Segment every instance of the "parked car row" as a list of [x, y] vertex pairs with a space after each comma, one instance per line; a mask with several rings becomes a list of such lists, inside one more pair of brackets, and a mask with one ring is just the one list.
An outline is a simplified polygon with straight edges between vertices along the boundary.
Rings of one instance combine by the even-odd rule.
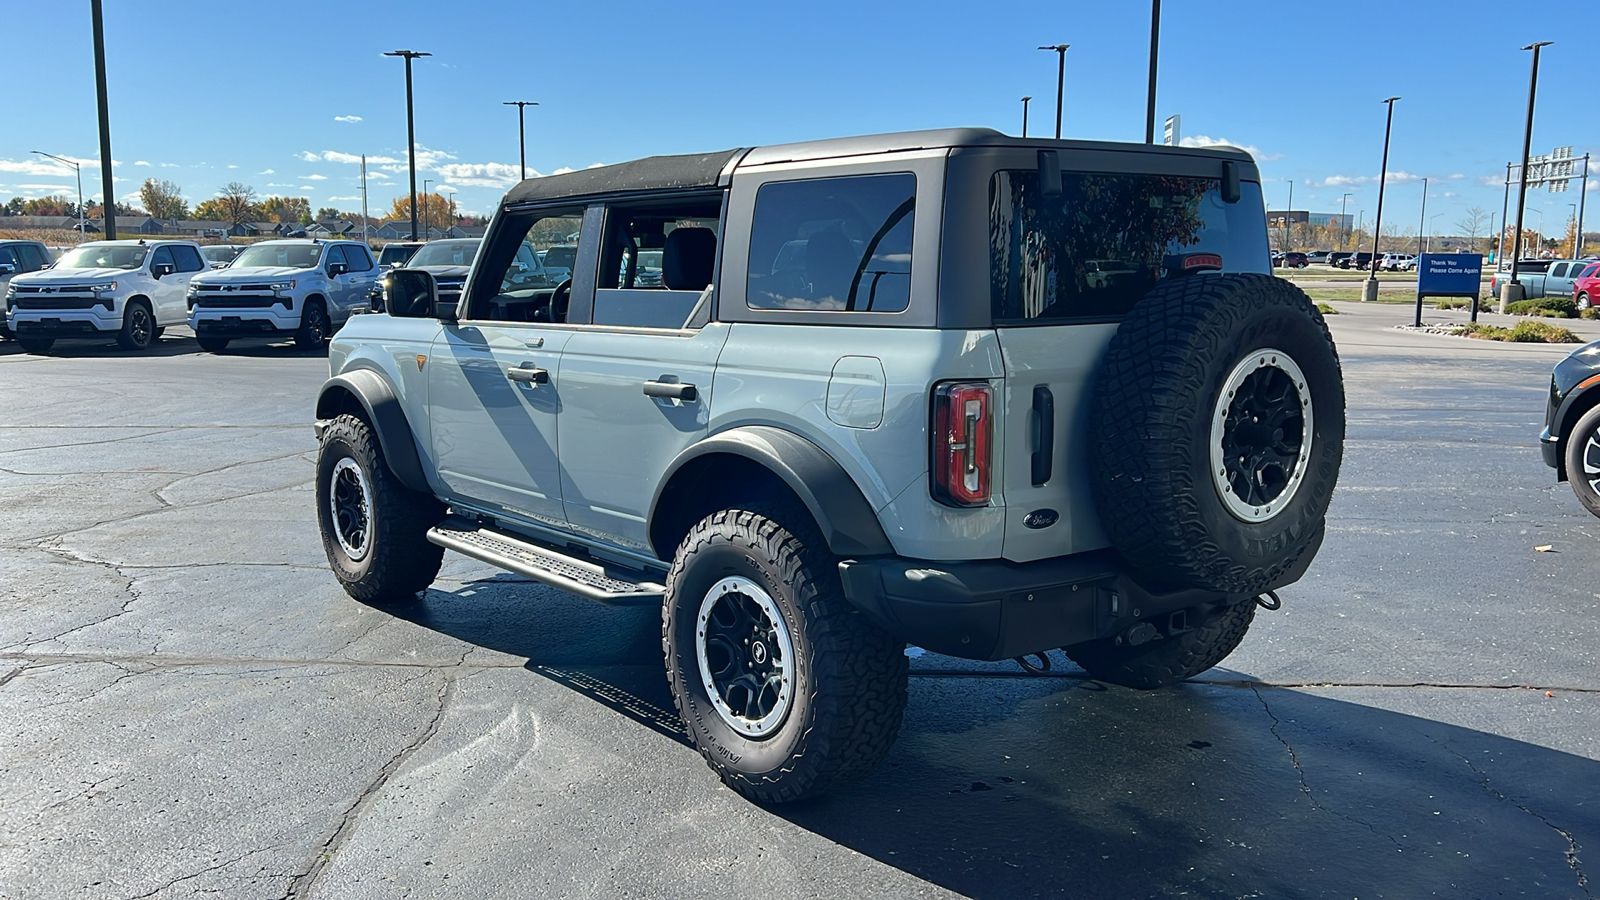
[[[1369, 252], [1356, 252], [1315, 250], [1309, 252], [1287, 251], [1274, 251], [1272, 259], [1274, 267], [1287, 268], [1305, 268], [1313, 264], [1330, 266], [1335, 268], [1364, 270], [1372, 266], [1373, 255]], [[1415, 270], [1419, 260], [1415, 255], [1406, 253], [1387, 253], [1380, 255], [1376, 268], [1383, 271], [1399, 272]]]
[[[1590, 309], [1600, 296], [1600, 287], [1595, 284], [1596, 274], [1600, 269], [1600, 259], [1588, 258], [1584, 259], [1522, 259], [1517, 262], [1517, 280], [1522, 286], [1524, 300], [1548, 297], [1571, 297], [1580, 309]], [[1490, 291], [1498, 297], [1502, 285], [1511, 279], [1511, 270], [1508, 263], [1491, 277]]]

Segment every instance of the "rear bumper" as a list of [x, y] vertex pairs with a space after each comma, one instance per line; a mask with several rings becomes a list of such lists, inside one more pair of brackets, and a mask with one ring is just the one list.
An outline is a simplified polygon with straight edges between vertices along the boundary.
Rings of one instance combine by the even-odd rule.
[[[931, 651], [969, 659], [996, 660], [1011, 658], [1115, 635], [1141, 621], [1162, 623], [1162, 617], [1199, 606], [1249, 601], [1253, 598], [1193, 589], [1159, 593], [1137, 582], [1119, 555], [1109, 549], [1086, 553], [1023, 564], [1001, 561], [937, 562], [890, 557], [843, 561], [839, 566], [846, 596], [855, 606], [896, 637]], [[1313, 546], [1301, 555], [1302, 562], [1285, 575], [1278, 586], [1298, 581], [1319, 547]]]

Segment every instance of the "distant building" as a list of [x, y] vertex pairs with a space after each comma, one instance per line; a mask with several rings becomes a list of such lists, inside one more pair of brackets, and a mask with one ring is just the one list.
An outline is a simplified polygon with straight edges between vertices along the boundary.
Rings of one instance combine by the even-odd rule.
[[1316, 213], [1302, 210], [1276, 211], [1269, 210], [1267, 214], [1268, 226], [1274, 228], [1284, 228], [1287, 220], [1289, 225], [1304, 226], [1329, 227], [1348, 231], [1353, 225], [1353, 217], [1347, 214], [1327, 213]]

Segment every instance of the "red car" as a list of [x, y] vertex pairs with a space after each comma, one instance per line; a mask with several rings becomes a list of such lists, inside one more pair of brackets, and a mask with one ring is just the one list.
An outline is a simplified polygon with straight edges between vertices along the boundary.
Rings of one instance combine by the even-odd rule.
[[1574, 292], [1573, 296], [1578, 309], [1583, 310], [1593, 308], [1600, 299], [1600, 262], [1590, 262], [1574, 280]]

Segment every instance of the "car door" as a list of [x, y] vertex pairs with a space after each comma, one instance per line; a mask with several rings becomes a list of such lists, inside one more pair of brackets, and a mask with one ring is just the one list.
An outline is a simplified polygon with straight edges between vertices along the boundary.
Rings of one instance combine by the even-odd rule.
[[158, 324], [162, 326], [184, 323], [187, 317], [187, 289], [194, 276], [208, 269], [206, 261], [195, 246], [181, 245], [171, 245], [170, 250], [176, 265], [176, 272], [162, 279], [163, 284], [172, 290], [163, 293], [163, 298], [155, 312]]
[[[720, 193], [663, 206], [613, 206], [607, 210], [593, 295], [574, 296], [574, 311], [587, 307], [588, 326], [575, 329], [561, 356], [562, 413], [558, 442], [565, 513], [573, 527], [623, 547], [649, 553], [646, 519], [655, 490], [672, 459], [707, 434], [714, 366], [728, 335], [727, 323], [709, 322], [721, 213]], [[635, 287], [640, 250], [661, 245], [670, 256], [673, 278], [649, 288]]]
[[340, 321], [346, 319], [357, 310], [367, 307], [370, 293], [376, 281], [376, 266], [367, 248], [363, 245], [351, 243], [339, 245], [348, 269], [346, 275], [342, 276], [345, 283], [346, 296], [341, 304], [342, 311]]
[[553, 218], [567, 220], [556, 225], [562, 235], [579, 229], [582, 209], [503, 216], [487, 238], [463, 296], [459, 321], [445, 324], [426, 359], [431, 441], [437, 472], [451, 502], [503, 517], [547, 525], [565, 524], [557, 450], [557, 419], [567, 403], [557, 363], [573, 331], [552, 312], [551, 289], [526, 286], [516, 268], [516, 253], [528, 231]]
[[[152, 278], [147, 294], [152, 306], [152, 313], [158, 324], [171, 320], [170, 311], [175, 303], [180, 306], [184, 304], [188, 281], [179, 272], [171, 245], [164, 245], [156, 248], [150, 257], [148, 264]], [[169, 273], [156, 277], [160, 266], [169, 266]]]

